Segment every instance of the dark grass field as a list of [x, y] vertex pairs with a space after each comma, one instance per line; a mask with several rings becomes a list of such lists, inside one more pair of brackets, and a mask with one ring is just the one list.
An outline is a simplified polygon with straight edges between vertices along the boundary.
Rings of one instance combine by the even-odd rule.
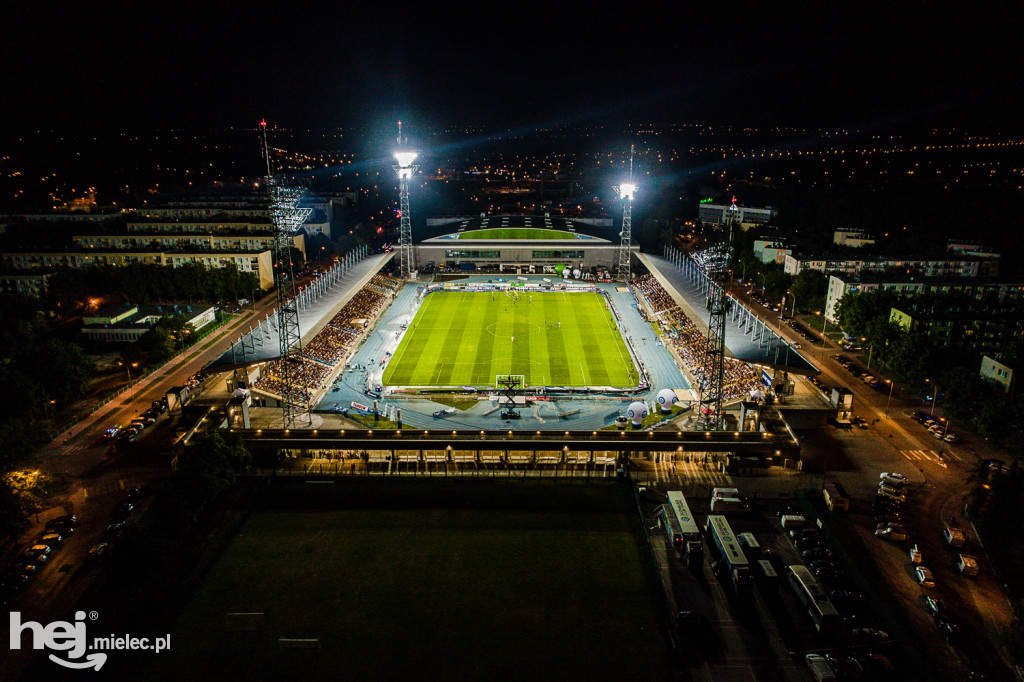
[[[356, 481], [327, 484], [282, 483], [265, 508], [252, 514], [182, 612], [172, 630], [172, 650], [153, 659], [146, 679], [432, 680], [669, 679], [667, 654], [636, 518], [627, 487], [612, 483], [497, 481]], [[266, 624], [261, 632], [226, 632], [225, 613], [264, 612]], [[321, 650], [279, 649], [278, 638], [320, 638]]]

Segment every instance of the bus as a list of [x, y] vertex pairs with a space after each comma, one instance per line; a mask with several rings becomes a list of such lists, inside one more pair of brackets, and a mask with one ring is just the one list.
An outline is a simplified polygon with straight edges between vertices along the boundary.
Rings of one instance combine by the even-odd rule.
[[725, 516], [719, 515], [709, 515], [707, 519], [707, 533], [709, 537], [709, 544], [715, 547], [720, 560], [727, 568], [729, 577], [734, 586], [738, 588], [745, 586], [751, 577], [749, 563], [742, 549]]
[[682, 547], [685, 541], [682, 531], [669, 504], [662, 505], [660, 514], [663, 528], [669, 542], [673, 547], [678, 548]]
[[682, 534], [684, 541], [694, 541], [699, 542], [701, 539], [701, 534], [699, 528], [684, 496], [681, 491], [668, 491], [668, 505], [671, 509], [671, 513]]
[[788, 581], [814, 623], [816, 630], [820, 632], [830, 631], [837, 627], [841, 619], [839, 614], [829, 599], [821, 585], [816, 581], [808, 567], [803, 565], [789, 565], [786, 570]]

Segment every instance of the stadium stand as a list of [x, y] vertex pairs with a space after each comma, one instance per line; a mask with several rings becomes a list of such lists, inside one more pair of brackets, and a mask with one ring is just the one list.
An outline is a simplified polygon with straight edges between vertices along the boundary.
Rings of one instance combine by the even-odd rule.
[[[639, 293], [643, 296], [651, 310], [658, 316], [663, 328], [668, 330], [669, 343], [679, 355], [699, 386], [707, 380], [708, 373], [703, 364], [708, 343], [707, 338], [694, 323], [674, 302], [672, 298], [649, 272], [635, 279], [634, 283]], [[760, 372], [752, 365], [730, 358], [725, 358], [725, 382], [723, 386], [723, 400], [729, 400], [746, 395], [762, 385]]]

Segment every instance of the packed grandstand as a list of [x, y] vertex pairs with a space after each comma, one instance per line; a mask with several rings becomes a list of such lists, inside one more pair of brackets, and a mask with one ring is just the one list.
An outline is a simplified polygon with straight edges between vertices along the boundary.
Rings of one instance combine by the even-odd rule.
[[[379, 272], [359, 291], [331, 319], [302, 349], [301, 353], [265, 364], [253, 388], [264, 393], [284, 397], [283, 362], [289, 362], [294, 391], [288, 399], [308, 405], [318, 392], [325, 390], [334, 370], [354, 353], [364, 330], [373, 323], [394, 298], [402, 285], [401, 281]], [[673, 350], [693, 379], [695, 386], [700, 386], [709, 378], [703, 363], [708, 342], [706, 337], [651, 274], [644, 274], [632, 280], [633, 291], [645, 300], [663, 334], [666, 344]], [[760, 387], [762, 375], [754, 366], [728, 357], [725, 363], [724, 399], [728, 400], [743, 396]]]
[[[354, 351], [360, 332], [369, 321], [374, 320], [393, 298], [401, 285], [400, 280], [378, 273], [358, 292], [332, 318], [302, 349], [301, 353], [265, 364], [253, 387], [257, 390], [302, 403], [308, 403], [317, 390], [324, 388], [333, 370]], [[284, 396], [283, 362], [288, 362], [294, 389], [291, 396]]]
[[[670, 346], [676, 351], [695, 380], [695, 386], [703, 386], [710, 377], [708, 371], [703, 365], [708, 345], [706, 337], [651, 274], [647, 273], [634, 280], [635, 289], [647, 300], [651, 310], [655, 313]], [[725, 374], [723, 388], [723, 400], [729, 400], [746, 395], [761, 386], [761, 373], [750, 364], [730, 358], [725, 358]]]

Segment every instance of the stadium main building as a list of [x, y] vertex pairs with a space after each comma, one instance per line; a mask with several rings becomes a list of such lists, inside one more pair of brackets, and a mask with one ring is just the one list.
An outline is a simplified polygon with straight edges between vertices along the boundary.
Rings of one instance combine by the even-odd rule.
[[618, 241], [593, 236], [594, 232], [611, 232], [611, 221], [596, 221], [521, 215], [517, 216], [484, 216], [472, 218], [435, 219], [427, 222], [428, 237], [416, 246], [416, 263], [421, 268], [433, 263], [439, 269], [530, 274], [559, 273], [566, 265], [587, 274], [593, 269], [612, 270], [618, 259]]

